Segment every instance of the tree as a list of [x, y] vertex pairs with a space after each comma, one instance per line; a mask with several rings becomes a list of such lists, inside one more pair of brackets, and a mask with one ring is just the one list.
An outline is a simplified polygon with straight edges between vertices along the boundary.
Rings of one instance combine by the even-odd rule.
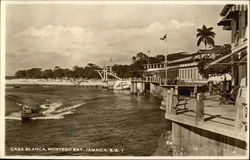
[[46, 78], [53, 78], [54, 77], [54, 73], [52, 69], [48, 69], [44, 70], [42, 75], [44, 75], [41, 77]]
[[65, 77], [65, 74], [64, 69], [60, 68], [61, 67], [56, 66], [54, 70], [54, 76], [57, 78], [61, 78]]
[[205, 46], [206, 49], [207, 45], [212, 45], [213, 47], [215, 43], [214, 40], [216, 34], [212, 31], [213, 29], [213, 27], [211, 27], [207, 28], [204, 24], [202, 27], [203, 28], [198, 28], [197, 31], [198, 32], [196, 36], [197, 36], [198, 40], [197, 42], [197, 46], [200, 46], [201, 42], [203, 42]]
[[40, 78], [42, 74], [41, 69], [42, 68], [30, 68], [32, 69], [28, 69], [26, 72], [28, 78]]
[[83, 67], [80, 67], [77, 65], [73, 67], [73, 72], [72, 73], [74, 74], [72, 74], [74, 78], [77, 78], [84, 77], [86, 73], [85, 72]]
[[20, 70], [15, 73], [15, 77], [20, 78], [26, 78], [27, 75], [26, 70]]
[[149, 57], [149, 63], [161, 63], [165, 61], [165, 56], [163, 55], [158, 55], [154, 57]]
[[130, 72], [130, 66], [128, 65], [123, 65], [115, 64], [112, 68], [112, 69], [116, 74], [118, 77], [123, 78], [127, 78], [131, 77]]

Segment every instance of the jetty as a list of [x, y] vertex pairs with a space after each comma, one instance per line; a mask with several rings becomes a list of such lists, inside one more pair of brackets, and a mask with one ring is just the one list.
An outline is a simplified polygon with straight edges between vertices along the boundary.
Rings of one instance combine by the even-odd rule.
[[[248, 110], [247, 61], [247, 46], [248, 40], [246, 34], [247, 24], [241, 22], [246, 19], [247, 5], [235, 5], [225, 5], [221, 12], [222, 19], [217, 25], [222, 26], [224, 30], [230, 30], [232, 33], [232, 40], [231, 44], [227, 44], [220, 46], [215, 46], [211, 49], [203, 50], [199, 50], [195, 53], [187, 54], [183, 52], [173, 53], [179, 58], [168, 60], [162, 63], [154, 64], [144, 64], [143, 69], [147, 76], [139, 78], [131, 78], [131, 94], [135, 95], [154, 94], [158, 95], [162, 97], [162, 102], [160, 108], [164, 110], [165, 114], [165, 119], [171, 121], [172, 125], [173, 155], [176, 156], [246, 156], [248, 143]], [[233, 101], [222, 99], [223, 95], [213, 93], [212, 88], [208, 81], [199, 71], [199, 62], [203, 57], [208, 55], [213, 57], [211, 62], [204, 67], [205, 70], [213, 71], [218, 73], [223, 70], [231, 70], [232, 76], [231, 82], [233, 87], [237, 86], [237, 90], [228, 91], [231, 95], [235, 93], [236, 97]], [[237, 28], [231, 25], [236, 23], [240, 26]]]

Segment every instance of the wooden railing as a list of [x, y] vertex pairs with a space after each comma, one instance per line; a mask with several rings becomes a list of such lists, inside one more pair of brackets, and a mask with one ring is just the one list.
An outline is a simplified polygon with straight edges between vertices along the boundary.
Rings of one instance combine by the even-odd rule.
[[[236, 112], [234, 120], [234, 125], [235, 131], [246, 132], [247, 130], [247, 115], [248, 117], [247, 108], [247, 103], [243, 102], [243, 100], [241, 99], [239, 99], [236, 104]], [[163, 97], [166, 113], [167, 115], [171, 115], [178, 116], [177, 111], [177, 105], [179, 100], [175, 90], [172, 87], [171, 89], [166, 91], [168, 92], [162, 96], [166, 96], [164, 97]], [[195, 125], [205, 123], [204, 117], [205, 113], [204, 113], [205, 95], [204, 93], [197, 93], [195, 98], [196, 100], [196, 106], [194, 110], [195, 114]]]
[[145, 78], [132, 78], [131, 81], [134, 82], [145, 82], [160, 83], [162, 79], [163, 78], [157, 77], [147, 77]]
[[154, 83], [158, 83], [163, 86], [164, 85], [181, 85], [190, 84], [194, 84], [198, 83], [196, 84], [204, 83], [204, 80], [199, 79], [195, 80], [188, 81], [182, 80], [169, 79], [167, 80], [166, 78], [154, 77], [148, 77], [144, 78], [131, 78], [130, 80], [133, 82], [142, 82], [151, 83], [149, 82]]

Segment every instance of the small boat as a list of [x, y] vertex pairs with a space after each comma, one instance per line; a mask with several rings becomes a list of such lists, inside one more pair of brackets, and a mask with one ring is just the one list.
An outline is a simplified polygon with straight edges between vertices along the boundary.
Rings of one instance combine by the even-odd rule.
[[165, 111], [166, 109], [165, 102], [163, 100], [161, 103], [160, 109]]
[[19, 85], [14, 85], [13, 88], [21, 88], [21, 86]]
[[35, 117], [39, 117], [44, 116], [42, 113], [36, 112], [30, 107], [26, 105], [24, 105], [22, 110], [21, 113], [22, 120], [28, 120]]
[[125, 81], [119, 80], [115, 82], [113, 89], [116, 90], [123, 90], [130, 89], [131, 85], [131, 81]]
[[160, 106], [160, 109], [165, 111], [166, 110], [165, 106]]
[[50, 100], [49, 99], [45, 99], [45, 103], [44, 101], [46, 107], [48, 107], [46, 108], [50, 107]]

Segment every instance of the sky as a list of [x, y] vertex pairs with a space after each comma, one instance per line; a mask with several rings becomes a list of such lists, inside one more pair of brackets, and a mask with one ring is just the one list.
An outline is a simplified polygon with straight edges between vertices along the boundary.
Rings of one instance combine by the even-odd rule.
[[[204, 24], [208, 27], [214, 27], [214, 32], [216, 33], [215, 44], [219, 45], [227, 43], [230, 43], [230, 32], [222, 29], [217, 23], [221, 18], [219, 14], [224, 5], [213, 5], [153, 4], [17, 4], [6, 5], [6, 75], [14, 75], [16, 71], [22, 69], [39, 68], [46, 69], [58, 66], [72, 69], [74, 65], [84, 66], [91, 62], [101, 66], [107, 65], [111, 56], [113, 64], [131, 64], [131, 57], [140, 52], [146, 53], [150, 50], [149, 56], [154, 56], [158, 54], [164, 54], [164, 42], [159, 39], [167, 32], [167, 52], [171, 53], [185, 51], [193, 53], [200, 49], [196, 46], [197, 42], [196, 34], [198, 29]], [[199, 48], [205, 48], [202, 44]]]

